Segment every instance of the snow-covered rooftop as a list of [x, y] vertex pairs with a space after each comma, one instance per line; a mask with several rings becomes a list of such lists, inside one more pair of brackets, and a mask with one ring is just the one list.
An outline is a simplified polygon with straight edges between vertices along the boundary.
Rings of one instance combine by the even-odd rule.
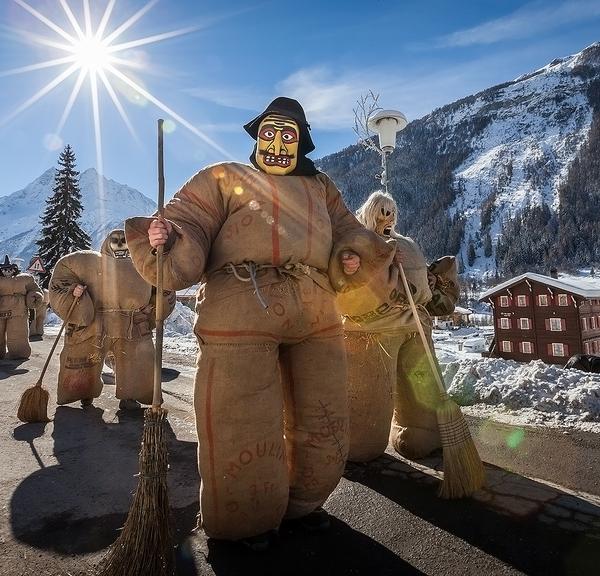
[[525, 280], [535, 281], [564, 291], [576, 294], [585, 298], [600, 298], [600, 279], [594, 278], [580, 278], [576, 277], [560, 278], [555, 278], [543, 275], [528, 272], [497, 285], [484, 292], [480, 296], [479, 301], [484, 301], [492, 295], [498, 292], [515, 285]]

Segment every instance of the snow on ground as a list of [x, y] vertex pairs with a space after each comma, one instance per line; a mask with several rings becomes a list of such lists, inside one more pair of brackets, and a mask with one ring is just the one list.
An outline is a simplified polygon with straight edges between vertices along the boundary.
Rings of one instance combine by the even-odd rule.
[[[447, 388], [453, 399], [462, 406], [465, 413], [489, 418], [510, 424], [574, 428], [600, 433], [600, 376], [576, 370], [567, 370], [559, 366], [546, 364], [539, 360], [524, 363], [496, 358], [482, 358], [481, 351], [487, 349], [489, 340], [493, 334], [493, 326], [478, 327], [464, 327], [457, 330], [434, 330], [433, 335], [437, 357], [440, 363]], [[194, 312], [179, 302], [165, 324], [164, 351], [188, 356], [197, 354], [197, 343], [193, 332]], [[56, 334], [61, 321], [50, 311], [46, 323], [50, 327], [49, 334]]]
[[188, 307], [177, 301], [175, 308], [165, 323], [163, 346], [164, 350], [173, 353], [183, 354], [187, 356], [192, 355], [196, 355], [198, 350], [197, 341], [193, 331], [195, 313]]
[[473, 352], [493, 334], [493, 327], [480, 328], [462, 328], [457, 331], [435, 331], [433, 335], [437, 354], [449, 394], [469, 414], [483, 416], [513, 424], [559, 427], [573, 427], [587, 431], [600, 432], [600, 376], [577, 370], [569, 370], [537, 360], [525, 363], [497, 358], [482, 358], [480, 352]]

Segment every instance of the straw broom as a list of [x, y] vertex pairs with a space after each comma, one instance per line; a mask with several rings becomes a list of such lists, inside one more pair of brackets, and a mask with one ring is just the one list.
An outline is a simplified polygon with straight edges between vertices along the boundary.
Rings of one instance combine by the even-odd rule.
[[80, 297], [75, 297], [69, 308], [67, 314], [55, 339], [44, 365], [39, 378], [35, 385], [25, 390], [21, 397], [17, 413], [18, 419], [25, 423], [38, 423], [50, 421], [47, 414], [49, 395], [48, 391], [42, 387], [42, 381], [55, 349], [68, 322], [72, 312]]
[[409, 301], [426, 354], [440, 392], [440, 404], [436, 410], [436, 414], [443, 450], [443, 464], [444, 476], [438, 495], [444, 498], [458, 498], [469, 496], [474, 492], [482, 487], [485, 479], [484, 468], [472, 438], [467, 424], [458, 405], [449, 398], [440, 374], [438, 366], [433, 356], [422, 326], [405, 274], [402, 264], [397, 262], [405, 292]]
[[[175, 568], [167, 485], [168, 457], [166, 439], [167, 410], [162, 408], [161, 379], [162, 349], [164, 328], [162, 291], [163, 283], [163, 245], [157, 248], [156, 346], [154, 368], [154, 386], [152, 406], [145, 410], [143, 435], [139, 460], [139, 480], [125, 525], [119, 537], [100, 566], [99, 576], [172, 576]], [[163, 142], [163, 119], [158, 119], [158, 178], [159, 182], [158, 203], [159, 219], [163, 216], [164, 196]]]

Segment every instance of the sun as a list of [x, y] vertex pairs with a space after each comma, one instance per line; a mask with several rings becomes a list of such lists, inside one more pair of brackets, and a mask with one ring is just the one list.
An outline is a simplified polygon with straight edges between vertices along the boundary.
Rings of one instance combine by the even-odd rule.
[[75, 57], [75, 62], [79, 68], [89, 72], [93, 72], [106, 71], [111, 61], [109, 48], [102, 43], [97, 37], [91, 36], [86, 36], [75, 44], [73, 48], [73, 52]]
[[139, 72], [144, 70], [139, 62], [127, 57], [130, 49], [152, 44], [199, 30], [199, 26], [192, 26], [123, 42], [117, 40], [155, 5], [159, 0], [150, 0], [129, 18], [109, 31], [110, 17], [118, 0], [106, 0], [105, 9], [98, 23], [93, 22], [90, 7], [90, 0], [82, 0], [83, 14], [77, 17], [66, 0], [56, 0], [64, 12], [72, 29], [66, 30], [50, 18], [37, 10], [24, 0], [12, 0], [55, 33], [54, 37], [39, 36], [23, 30], [19, 31], [30, 43], [41, 45], [57, 52], [62, 56], [10, 70], [0, 71], [0, 77], [26, 73], [48, 68], [63, 67], [61, 72], [0, 122], [1, 127], [30, 107], [72, 76], [76, 78], [54, 133], [50, 135], [58, 140], [84, 84], [87, 79], [91, 99], [96, 151], [96, 163], [99, 174], [103, 174], [101, 117], [99, 91], [103, 87], [133, 138], [139, 140], [115, 89], [111, 83], [115, 78], [120, 86], [126, 86], [144, 100], [149, 102], [171, 117], [173, 121], [185, 127], [227, 158], [232, 156], [201, 131], [129, 76], [125, 71], [131, 68]]

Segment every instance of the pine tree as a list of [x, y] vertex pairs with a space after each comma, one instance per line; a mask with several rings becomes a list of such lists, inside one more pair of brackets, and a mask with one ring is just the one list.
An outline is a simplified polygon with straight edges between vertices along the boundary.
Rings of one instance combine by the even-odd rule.
[[59, 167], [56, 172], [53, 190], [53, 194], [46, 200], [46, 207], [41, 219], [42, 228], [40, 240], [35, 241], [39, 248], [38, 252], [48, 272], [40, 276], [42, 286], [47, 288], [50, 278], [51, 270], [62, 256], [75, 251], [89, 249], [91, 244], [90, 236], [80, 228], [79, 221], [83, 207], [81, 203], [81, 193], [79, 187], [79, 173], [75, 169], [75, 155], [71, 147], [67, 145], [60, 155], [58, 162]]

